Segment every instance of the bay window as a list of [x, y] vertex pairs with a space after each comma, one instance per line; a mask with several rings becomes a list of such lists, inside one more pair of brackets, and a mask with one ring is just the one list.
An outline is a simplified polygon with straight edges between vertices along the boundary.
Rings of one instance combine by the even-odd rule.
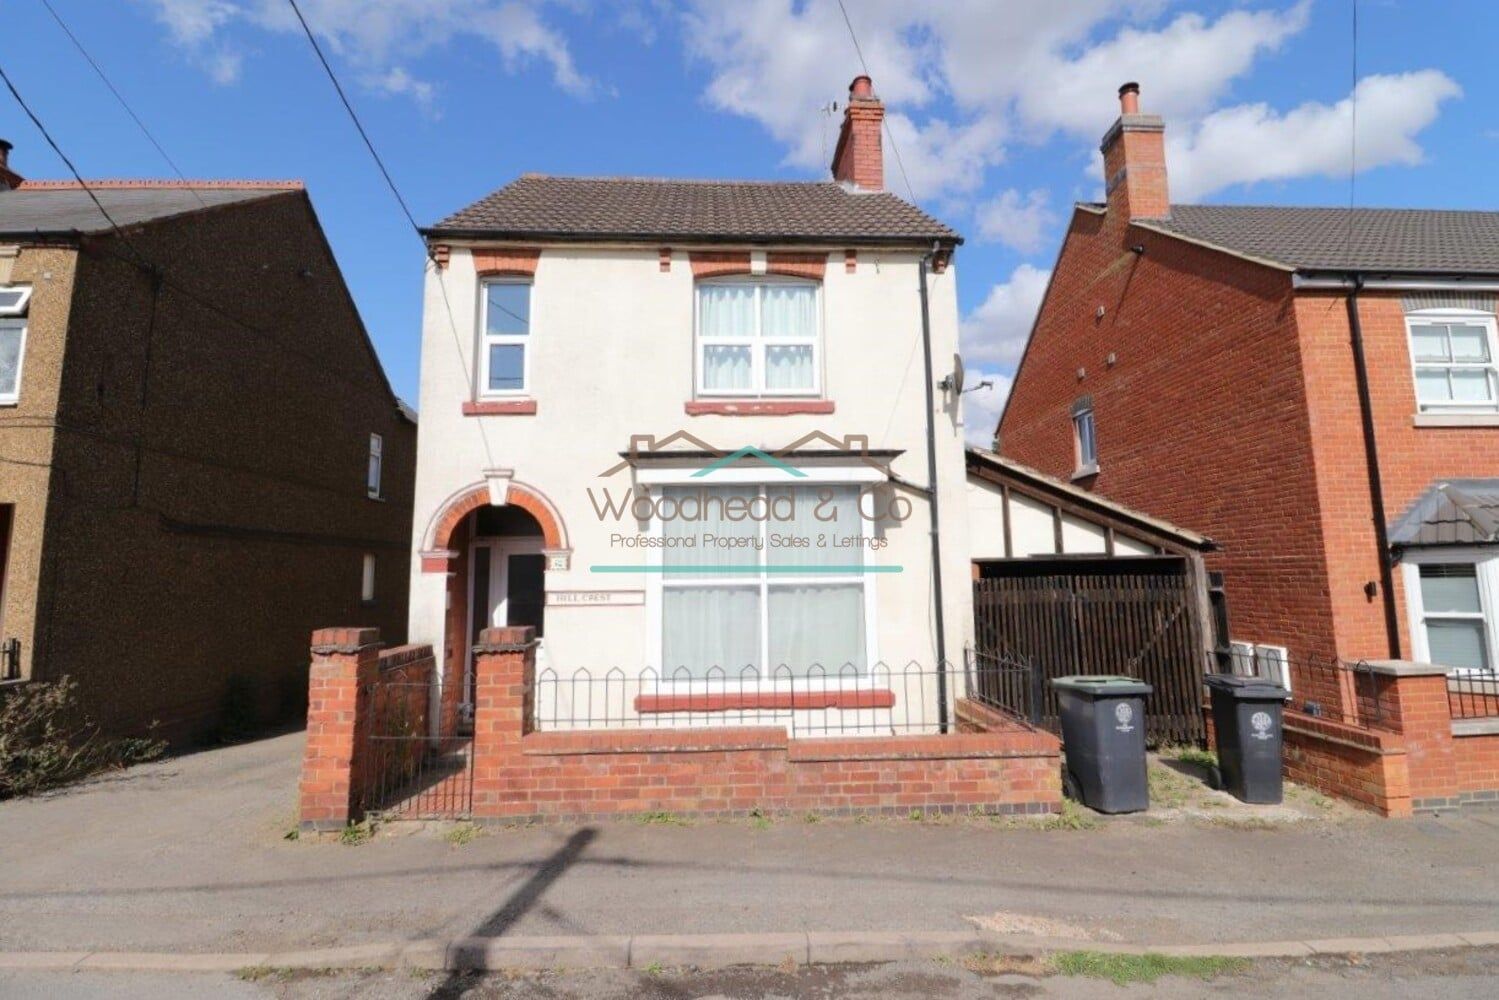
[[482, 284], [480, 325], [482, 336], [479, 364], [479, 395], [514, 395], [526, 393], [529, 388], [529, 335], [531, 283], [522, 279], [497, 279], [486, 281]]
[[[660, 591], [656, 623], [662, 672], [665, 679], [738, 679], [747, 667], [766, 677], [838, 677], [846, 665], [866, 675], [871, 658], [872, 592], [862, 545], [837, 546], [834, 539], [871, 534], [859, 512], [859, 486], [846, 484], [804, 486], [736, 484], [712, 487], [677, 485], [662, 488]], [[768, 509], [778, 513], [773, 517], [739, 516]]]
[[817, 284], [811, 282], [772, 278], [752, 280], [734, 279], [701, 282], [697, 288], [696, 387], [698, 395], [747, 396], [814, 396], [820, 392], [820, 309]]
[[1499, 413], [1499, 363], [1497, 359], [1494, 315], [1457, 310], [1433, 310], [1407, 315], [1407, 323], [1418, 409], [1422, 413]]
[[19, 400], [22, 367], [27, 329], [26, 313], [31, 291], [30, 287], [0, 287], [0, 405], [16, 404]]

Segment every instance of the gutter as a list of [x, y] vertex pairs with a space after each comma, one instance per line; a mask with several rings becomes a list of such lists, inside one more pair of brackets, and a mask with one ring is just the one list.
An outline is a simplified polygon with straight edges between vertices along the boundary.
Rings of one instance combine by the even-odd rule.
[[1377, 544], [1386, 633], [1391, 659], [1402, 658], [1393, 579], [1393, 563], [1389, 542], [1382, 481], [1358, 304], [1358, 295], [1364, 284], [1364, 275], [1352, 271], [1347, 277], [1349, 293], [1346, 300], [1359, 403], [1372, 513]]

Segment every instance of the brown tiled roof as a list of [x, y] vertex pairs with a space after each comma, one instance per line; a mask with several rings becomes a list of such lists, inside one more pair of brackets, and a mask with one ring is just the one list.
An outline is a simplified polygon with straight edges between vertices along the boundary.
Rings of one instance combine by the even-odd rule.
[[1309, 271], [1347, 271], [1470, 274], [1499, 274], [1499, 212], [1358, 208], [1312, 208], [1198, 205], [1172, 205], [1170, 217], [1143, 223], [1230, 250]]
[[1389, 540], [1394, 546], [1499, 544], [1499, 479], [1445, 480], [1432, 486], [1416, 500], [1390, 531]]
[[463, 235], [591, 241], [657, 239], [783, 243], [891, 243], [962, 242], [956, 232], [890, 192], [853, 192], [834, 182], [705, 181], [632, 178], [578, 178], [527, 174], [427, 229], [429, 236]]

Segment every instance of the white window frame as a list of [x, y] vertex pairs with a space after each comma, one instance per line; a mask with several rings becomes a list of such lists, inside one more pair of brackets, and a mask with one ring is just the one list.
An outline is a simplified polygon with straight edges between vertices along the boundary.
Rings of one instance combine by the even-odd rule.
[[[1494, 314], [1475, 310], [1449, 308], [1412, 311], [1405, 315], [1405, 324], [1408, 355], [1411, 363], [1413, 395], [1417, 414], [1499, 414], [1499, 331]], [[1486, 329], [1489, 359], [1486, 363], [1433, 362], [1416, 360], [1413, 334], [1417, 326], [1445, 324], [1480, 325]], [[1439, 369], [1449, 371], [1458, 369], [1487, 371], [1495, 402], [1483, 405], [1456, 402], [1444, 403], [1422, 403], [1417, 376], [1422, 369]]]
[[[505, 398], [530, 397], [532, 383], [531, 370], [532, 353], [532, 318], [535, 313], [536, 286], [533, 278], [516, 276], [487, 277], [480, 281], [478, 333], [480, 359], [475, 367], [479, 380], [475, 393], [481, 398]], [[528, 314], [525, 318], [527, 334], [500, 334], [492, 335], [488, 333], [488, 288], [494, 285], [526, 285], [529, 289]], [[522, 386], [512, 389], [490, 389], [490, 346], [519, 346], [522, 350]]]
[[17, 302], [7, 306], [0, 306], [0, 326], [19, 329], [19, 340], [15, 384], [13, 391], [0, 391], [0, 406], [13, 406], [19, 403], [23, 375], [29, 325], [26, 318], [29, 304], [33, 289], [29, 286], [0, 286], [5, 291], [21, 292]]
[[[1073, 476], [1075, 478], [1096, 473], [1099, 469], [1098, 456], [1097, 426], [1095, 412], [1091, 405], [1077, 410], [1071, 415], [1075, 450], [1076, 469]], [[1085, 454], [1083, 432], [1083, 425], [1085, 421], [1088, 427], [1092, 456]]]
[[[754, 275], [706, 279], [694, 283], [694, 370], [695, 396], [706, 398], [795, 398], [820, 399], [823, 395], [823, 344], [825, 333], [822, 287], [819, 281], [772, 275]], [[809, 341], [801, 337], [761, 337], [762, 309], [761, 304], [762, 288], [775, 285], [787, 285], [813, 288], [815, 298], [814, 308], [817, 324], [816, 335], [811, 339], [813, 384], [810, 388], [770, 389], [765, 386], [766, 365], [765, 360], [769, 348], [779, 346], [807, 346]], [[703, 336], [703, 288], [727, 285], [749, 285], [756, 288], [754, 313], [756, 330], [751, 337], [707, 337]], [[705, 385], [705, 354], [707, 346], [746, 346], [751, 348], [751, 385], [746, 388], [710, 388]]]
[[377, 433], [371, 433], [369, 437], [369, 454], [367, 468], [367, 495], [372, 499], [378, 499], [382, 498], [383, 472], [383, 436]]
[[1419, 568], [1422, 564], [1471, 564], [1475, 566], [1480, 605], [1480, 615], [1464, 615], [1441, 613], [1433, 617], [1453, 619], [1472, 619], [1481, 617], [1485, 624], [1483, 635], [1490, 670], [1499, 670], [1499, 598], [1499, 551], [1474, 547], [1434, 547], [1422, 549], [1408, 549], [1402, 555], [1401, 568], [1405, 589], [1413, 654], [1418, 662], [1432, 662], [1425, 624], [1427, 616], [1422, 598]]
[[365, 553], [362, 560], [361, 575], [361, 601], [366, 604], [374, 603], [376, 595], [376, 556], [372, 553]]
[[[805, 478], [759, 469], [727, 469], [714, 471], [711, 483], [692, 476], [699, 468], [641, 469], [637, 477], [643, 485], [697, 486], [756, 485], [762, 489], [779, 486], [857, 485], [863, 488], [887, 480], [879, 470], [863, 465], [807, 469]], [[724, 666], [724, 677], [675, 679], [663, 664], [664, 632], [664, 551], [653, 547], [646, 552], [646, 579], [647, 665], [657, 670], [663, 687], [683, 691], [724, 690], [738, 683], [738, 668]], [[863, 688], [876, 678], [875, 667], [880, 661], [878, 650], [878, 570], [868, 569], [879, 564], [877, 551], [865, 547], [860, 556], [867, 570], [856, 578], [863, 588], [866, 669], [853, 676], [841, 671], [841, 664], [826, 665], [827, 677], [817, 679], [826, 690]], [[768, 650], [768, 590], [770, 574], [760, 573], [760, 650]], [[853, 580], [848, 573], [823, 576], [798, 574], [784, 582], [850, 584]], [[760, 664], [761, 690], [773, 690], [786, 679], [774, 677], [775, 664]], [[724, 586], [724, 577], [698, 580], [673, 580], [671, 587]], [[664, 534], [664, 522], [653, 516], [647, 530], [656, 538]], [[796, 674], [791, 684], [806, 684], [808, 677]], [[770, 526], [758, 521], [762, 539]], [[875, 523], [861, 519], [859, 531]], [[765, 559], [765, 552], [756, 552], [757, 558]]]

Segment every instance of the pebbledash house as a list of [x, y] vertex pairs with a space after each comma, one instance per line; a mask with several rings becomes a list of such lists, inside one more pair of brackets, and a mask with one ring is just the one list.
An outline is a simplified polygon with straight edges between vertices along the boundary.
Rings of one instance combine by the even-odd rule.
[[428, 228], [409, 647], [381, 651], [376, 630], [330, 629], [315, 633], [301, 819], [309, 827], [335, 827], [364, 812], [511, 819], [648, 813], [746, 814], [754, 810], [1044, 812], [1060, 807], [1057, 738], [969, 696], [964, 659], [973, 633], [954, 256], [959, 234], [882, 188], [882, 105], [865, 76], [854, 79], [829, 181], [766, 182], [524, 176]]

